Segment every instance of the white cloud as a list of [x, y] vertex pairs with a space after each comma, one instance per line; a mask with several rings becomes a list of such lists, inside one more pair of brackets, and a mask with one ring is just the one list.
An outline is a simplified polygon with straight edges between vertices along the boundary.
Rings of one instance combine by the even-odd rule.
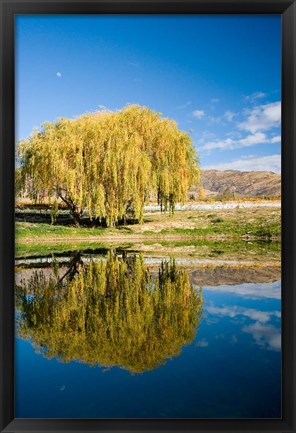
[[253, 156], [239, 159], [233, 161], [214, 164], [207, 166], [203, 167], [203, 169], [231, 170], [248, 171], [269, 171], [277, 173], [281, 173], [281, 155], [270, 155], [261, 157], [257, 156]]
[[270, 143], [276, 143], [281, 142], [281, 136], [274, 136], [276, 137], [272, 137], [270, 140]]
[[213, 104], [215, 104], [219, 102], [221, 100], [217, 98], [212, 98], [210, 102]]
[[57, 72], [56, 75], [58, 78], [61, 78], [62, 76], [61, 72]]
[[248, 308], [236, 306], [230, 306], [216, 307], [211, 305], [206, 308], [206, 312], [212, 316], [217, 317], [228, 317], [235, 320], [240, 320], [241, 317], [245, 321], [246, 318], [255, 322], [242, 328], [243, 332], [251, 334], [257, 344], [263, 348], [278, 351], [281, 347], [281, 333], [280, 328], [269, 323], [273, 318], [277, 319], [281, 319], [281, 313], [279, 310], [269, 311], [262, 311], [251, 308]]
[[254, 339], [258, 345], [264, 348], [275, 351], [280, 351], [281, 347], [281, 335], [280, 330], [271, 325], [264, 325], [260, 322], [256, 322], [256, 323], [246, 327], [242, 329], [242, 331], [251, 334]]
[[232, 122], [234, 118], [236, 115], [235, 113], [228, 110], [228, 112], [227, 110], [224, 114], [225, 119], [229, 122]]
[[268, 138], [265, 133], [261, 132], [256, 132], [256, 133], [248, 135], [244, 138], [236, 139], [229, 137], [222, 139], [218, 139], [205, 143], [201, 148], [202, 150], [206, 150], [208, 151], [216, 149], [230, 150], [253, 146], [259, 144], [272, 143], [277, 143], [281, 141], [281, 137], [279, 136]]
[[213, 132], [209, 131], [205, 130], [207, 131], [204, 131], [200, 134], [199, 135], [200, 139], [199, 137], [197, 141], [196, 140], [196, 144], [201, 146], [202, 145], [206, 142], [210, 140], [214, 140], [216, 137], [216, 136]]
[[188, 101], [182, 105], [178, 106], [177, 105], [177, 109], [184, 109], [188, 107], [190, 105], [191, 105], [192, 102], [190, 101]]
[[239, 307], [235, 306], [231, 307], [220, 307], [210, 306], [205, 309], [209, 313], [216, 316], [226, 316], [232, 318], [239, 316], [243, 316], [255, 321], [261, 322], [262, 323], [266, 323], [270, 321], [273, 316], [277, 318], [281, 317], [280, 311], [261, 311], [249, 308]]
[[281, 119], [281, 101], [276, 102], [254, 107], [254, 108], [246, 112], [248, 115], [247, 120], [238, 124], [238, 128], [244, 130], [254, 133], [260, 130], [268, 130], [275, 127], [279, 127]]
[[141, 66], [139, 63], [135, 62], [128, 62], [128, 65], [136, 68], [140, 68]]
[[210, 286], [204, 287], [203, 290], [208, 291], [208, 290], [216, 292], [229, 293], [244, 297], [250, 299], [260, 299], [264, 298], [277, 299], [281, 299], [281, 281], [277, 281], [272, 283], [245, 283], [238, 285], [230, 285]]
[[208, 347], [208, 342], [207, 340], [203, 338], [203, 340], [202, 338], [199, 342], [198, 340], [198, 347]]
[[256, 92], [255, 92], [250, 95], [245, 96], [244, 100], [254, 102], [265, 97], [267, 95], [264, 92], [260, 91]]
[[227, 139], [217, 140], [211, 141], [205, 144], [200, 148], [203, 150], [224, 149], [232, 149], [235, 147], [236, 141], [231, 138], [225, 138]]
[[205, 113], [203, 110], [196, 109], [198, 110], [193, 111], [193, 113], [192, 113], [195, 118], [200, 119], [203, 117], [204, 117]]
[[244, 138], [239, 140], [238, 142], [240, 145], [240, 147], [246, 147], [251, 146], [257, 144], [265, 143], [269, 142], [269, 141], [264, 133], [260, 132], [257, 132], [257, 133], [250, 135]]
[[221, 116], [211, 116], [210, 115], [208, 124], [213, 125], [211, 124], [221, 125], [225, 125], [225, 124], [222, 119], [224, 118]]
[[[229, 149], [227, 150], [235, 149], [252, 146], [258, 144], [268, 143], [271, 142], [266, 136], [263, 132], [257, 132], [257, 133], [249, 135], [243, 138], [239, 139], [234, 139], [229, 137], [225, 139], [212, 141], [205, 144], [202, 147], [203, 150], [224, 149], [224, 150]], [[276, 141], [272, 141], [273, 143]]]
[[227, 135], [225, 136], [232, 138], [236, 140], [238, 140], [243, 137], [241, 131], [231, 130], [225, 134]]

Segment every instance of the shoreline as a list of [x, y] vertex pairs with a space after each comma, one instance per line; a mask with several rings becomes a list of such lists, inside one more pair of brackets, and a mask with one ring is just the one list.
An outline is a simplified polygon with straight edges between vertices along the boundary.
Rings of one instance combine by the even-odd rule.
[[113, 235], [91, 236], [65, 237], [61, 236], [29, 237], [17, 237], [15, 241], [19, 244], [25, 245], [33, 243], [44, 243], [45, 241], [49, 243], [72, 243], [79, 242], [102, 243], [116, 243], [121, 242], [125, 243], [134, 242], [167, 241], [169, 242], [186, 240], [205, 241], [230, 242], [238, 241], [247, 242], [269, 241], [274, 242], [281, 242], [281, 237], [279, 236], [270, 237], [242, 236], [243, 237], [220, 235], [197, 235], [183, 234], [164, 235], [159, 234], [151, 235], [150, 234], [144, 235]]

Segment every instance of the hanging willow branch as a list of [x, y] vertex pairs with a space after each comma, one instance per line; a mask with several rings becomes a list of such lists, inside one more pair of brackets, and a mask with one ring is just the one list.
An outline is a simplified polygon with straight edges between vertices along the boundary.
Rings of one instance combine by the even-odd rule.
[[46, 122], [39, 131], [33, 132], [29, 138], [20, 142], [18, 149], [21, 165], [23, 187], [34, 200], [41, 200], [45, 196], [55, 200], [59, 199], [66, 204], [76, 224], [80, 224], [83, 211], [87, 210], [90, 217], [106, 222], [107, 226], [112, 226], [126, 219], [127, 215], [142, 222], [144, 204], [153, 198], [157, 199], [162, 209], [173, 213], [176, 202], [184, 202], [187, 198], [189, 188], [199, 181], [198, 159], [189, 136], [178, 129], [176, 123], [147, 108], [136, 105], [129, 105], [117, 112], [101, 111], [80, 116], [75, 119], [61, 119], [54, 123]]
[[180, 354], [183, 345], [190, 343], [194, 338], [201, 320], [203, 307], [202, 291], [191, 284], [189, 274], [185, 269], [179, 269], [173, 260], [161, 264], [158, 275], [153, 275], [144, 263], [143, 256], [125, 256], [121, 259], [111, 252], [105, 260], [91, 261], [83, 266], [83, 271], [76, 266], [75, 259], [80, 261], [80, 257], [73, 258], [68, 273], [61, 278], [57, 268], [45, 273], [41, 270], [35, 271], [32, 277], [16, 286], [16, 305], [19, 312], [17, 332], [20, 337], [31, 341], [34, 347], [48, 358], [56, 357], [65, 362], [76, 360], [90, 365], [115, 366], [123, 367], [133, 373], [142, 373], [148, 370], [152, 370], [165, 363], [167, 359]]

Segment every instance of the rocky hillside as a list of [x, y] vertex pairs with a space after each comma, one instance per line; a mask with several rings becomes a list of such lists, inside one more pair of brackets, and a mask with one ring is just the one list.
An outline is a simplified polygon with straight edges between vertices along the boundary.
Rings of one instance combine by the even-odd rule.
[[213, 196], [230, 197], [246, 197], [281, 196], [281, 176], [275, 173], [262, 171], [244, 172], [233, 170], [222, 171], [216, 170], [204, 170], [202, 173], [201, 184], [207, 197]]

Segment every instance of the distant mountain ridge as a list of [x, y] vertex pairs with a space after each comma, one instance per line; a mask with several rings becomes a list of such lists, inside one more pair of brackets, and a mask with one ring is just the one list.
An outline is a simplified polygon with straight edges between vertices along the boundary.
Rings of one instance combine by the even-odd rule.
[[203, 170], [201, 176], [201, 185], [205, 191], [206, 197], [214, 196], [255, 197], [260, 197], [267, 196], [269, 197], [281, 195], [281, 175], [273, 172], [263, 171], [250, 171], [250, 172], [234, 170], [229, 170], [223, 171], [211, 169], [207, 170]]

